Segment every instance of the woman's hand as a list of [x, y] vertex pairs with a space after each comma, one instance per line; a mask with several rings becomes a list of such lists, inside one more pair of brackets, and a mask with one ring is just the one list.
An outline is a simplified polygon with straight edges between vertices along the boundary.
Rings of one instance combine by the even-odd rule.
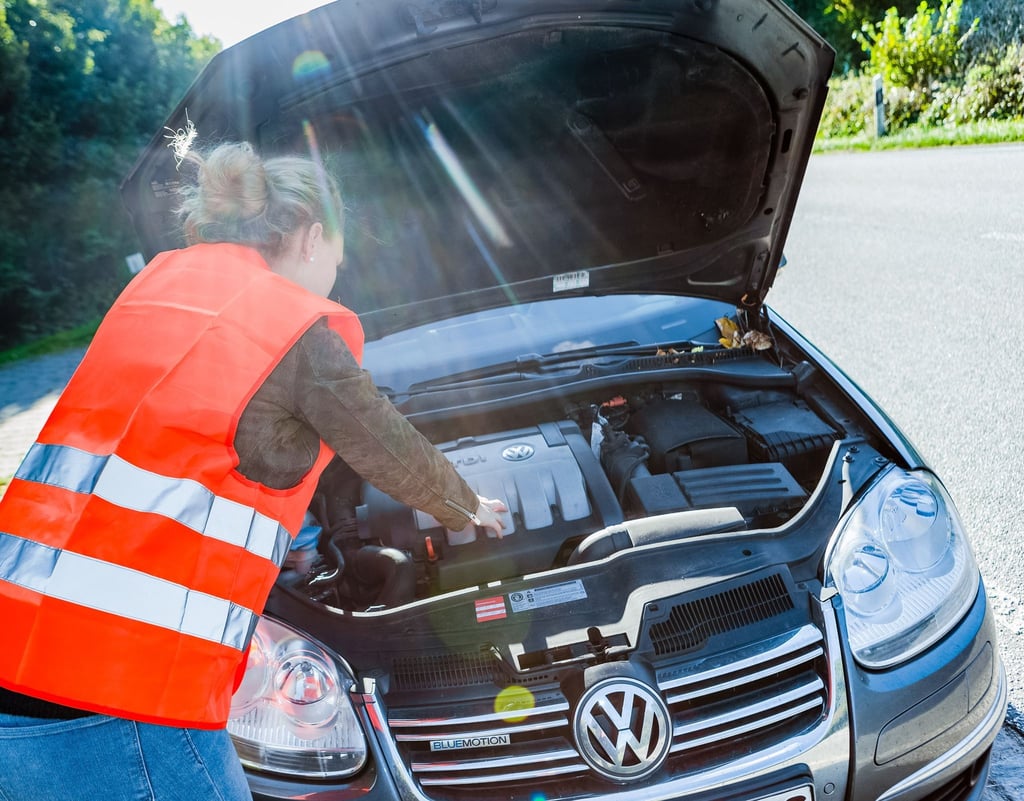
[[494, 531], [498, 539], [503, 538], [504, 523], [498, 515], [499, 513], [508, 511], [507, 507], [502, 501], [495, 499], [487, 499], [478, 495], [479, 503], [475, 513], [480, 522], [480, 526]]

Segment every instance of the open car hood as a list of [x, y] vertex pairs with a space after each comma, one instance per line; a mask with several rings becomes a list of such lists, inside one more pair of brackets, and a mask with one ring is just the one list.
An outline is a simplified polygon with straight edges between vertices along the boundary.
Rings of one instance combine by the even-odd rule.
[[[756, 310], [774, 279], [819, 119], [835, 54], [780, 0], [340, 0], [256, 34], [213, 58], [165, 123], [171, 131], [195, 124], [200, 145], [246, 139], [265, 155], [300, 152], [320, 158], [339, 180], [347, 207], [345, 264], [333, 296], [360, 314], [370, 337], [463, 312], [560, 295], [653, 292], [697, 295]], [[180, 174], [165, 131], [156, 133], [121, 188], [147, 257], [182, 244], [173, 213]]]

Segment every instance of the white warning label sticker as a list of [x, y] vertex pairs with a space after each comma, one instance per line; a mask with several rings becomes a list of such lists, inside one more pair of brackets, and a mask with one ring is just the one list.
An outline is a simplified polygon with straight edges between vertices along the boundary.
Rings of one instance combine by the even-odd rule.
[[574, 581], [517, 592], [510, 593], [508, 597], [513, 613], [553, 606], [586, 599], [587, 595], [584, 585], [579, 579]]

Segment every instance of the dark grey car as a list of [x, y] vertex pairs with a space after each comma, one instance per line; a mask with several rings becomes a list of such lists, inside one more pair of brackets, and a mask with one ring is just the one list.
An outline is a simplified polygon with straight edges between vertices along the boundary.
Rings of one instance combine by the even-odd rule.
[[[341, 0], [252, 37], [215, 57], [167, 121], [171, 131], [195, 125], [202, 140], [246, 139], [264, 153], [309, 153], [339, 178], [347, 201], [346, 260], [335, 295], [360, 314], [368, 336], [364, 364], [387, 395], [450, 459], [478, 492], [507, 502], [507, 535], [498, 541], [481, 530], [448, 531], [338, 468], [329, 470], [257, 630], [229, 727], [257, 798], [552, 801], [590, 798], [614, 801], [964, 801], [980, 799], [1007, 692], [990, 610], [968, 539], [941, 481], [885, 414], [822, 353], [764, 304], [778, 267], [826, 91], [834, 53], [779, 0]], [[148, 256], [181, 244], [173, 230], [176, 161], [160, 131], [122, 187]]]

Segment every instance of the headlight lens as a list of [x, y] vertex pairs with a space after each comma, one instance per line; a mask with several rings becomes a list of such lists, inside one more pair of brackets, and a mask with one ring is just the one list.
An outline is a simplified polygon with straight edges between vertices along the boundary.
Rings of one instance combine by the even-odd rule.
[[912, 658], [933, 644], [960, 621], [975, 598], [981, 577], [955, 508], [942, 486], [931, 474], [891, 468], [868, 491], [840, 525], [826, 563], [826, 583], [836, 587], [843, 600], [851, 645], [856, 661], [869, 668], [886, 668]]
[[283, 624], [261, 617], [253, 636], [244, 677], [233, 698], [227, 728], [243, 765], [261, 771], [292, 776], [331, 778], [348, 776], [359, 770], [366, 761], [366, 741], [347, 690], [353, 682], [324, 649]]

